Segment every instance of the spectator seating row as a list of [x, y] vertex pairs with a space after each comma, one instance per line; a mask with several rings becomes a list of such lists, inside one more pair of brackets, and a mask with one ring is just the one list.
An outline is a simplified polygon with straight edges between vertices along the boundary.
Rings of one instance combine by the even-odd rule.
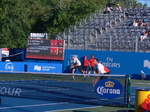
[[66, 46], [73, 46], [77, 45], [78, 47], [78, 45], [82, 46], [85, 45], [85, 41], [87, 41], [89, 42], [96, 38], [97, 38], [98, 34], [101, 34], [111, 28], [116, 24], [121, 21], [123, 20], [121, 19], [125, 19], [125, 15], [124, 12], [115, 12], [117, 13], [109, 14], [92, 14], [92, 16], [87, 16], [86, 19], [81, 21], [78, 26], [76, 25], [69, 29], [66, 29], [69, 31], [66, 31], [62, 33], [62, 32], [58, 34], [57, 39], [62, 39], [66, 40]]
[[124, 8], [123, 11], [124, 12], [114, 11], [108, 14], [98, 13], [98, 10], [96, 13], [92, 13], [91, 15], [86, 17], [86, 19], [83, 19], [79, 22], [67, 29], [66, 28], [64, 32], [60, 32], [57, 36], [57, 39], [64, 39], [66, 42], [66, 48], [73, 49], [82, 49], [101, 50], [121, 51], [142, 52], [150, 52], [150, 39], [148, 38], [144, 41], [139, 41], [139, 38], [142, 32], [143, 32], [150, 27], [142, 26], [138, 26], [136, 27], [128, 25], [135, 20], [137, 18], [142, 21], [144, 19], [146, 19], [150, 26], [150, 15], [149, 17], [150, 12], [150, 8]]
[[142, 16], [149, 16], [150, 14], [149, 8], [125, 8], [123, 9], [127, 14], [128, 12], [129, 16], [141, 15]]
[[[143, 52], [150, 52], [150, 37], [146, 38], [145, 41], [139, 41], [139, 39], [142, 33], [143, 32], [150, 27], [144, 26], [139, 26], [135, 27], [133, 26], [129, 26], [129, 23], [135, 21], [133, 20], [137, 18], [143, 20], [143, 19], [147, 19], [147, 22], [150, 26], [150, 18], [148, 14], [146, 14], [150, 12], [150, 8], [142, 9], [144, 8], [136, 8], [134, 9], [124, 9], [126, 10], [131, 13], [131, 12], [134, 13], [136, 12], [136, 14], [131, 16], [132, 17], [127, 17], [125, 21], [122, 22], [119, 26], [115, 28], [110, 31], [109, 31], [105, 34], [99, 36], [99, 41], [96, 42], [96, 49], [99, 50], [109, 50], [118, 51], [122, 51]], [[144, 14], [146, 15], [143, 15]]]

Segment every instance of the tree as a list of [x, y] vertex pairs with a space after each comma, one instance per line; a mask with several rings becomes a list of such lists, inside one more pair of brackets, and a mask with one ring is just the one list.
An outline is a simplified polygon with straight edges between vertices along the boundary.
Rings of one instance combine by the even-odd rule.
[[[0, 42], [0, 47], [17, 48], [24, 48], [26, 45], [26, 40], [28, 37], [30, 33], [45, 33], [56, 34], [63, 31], [71, 25], [75, 24], [75, 22], [79, 21], [92, 13], [96, 10], [99, 10], [100, 7], [104, 7], [107, 3], [113, 1], [111, 0], [1, 0], [0, 9], [1, 13], [0, 14], [0, 26], [1, 24], [0, 32], [1, 30], [0, 37], [1, 41]], [[116, 3], [120, 3], [123, 7], [125, 1], [132, 2], [129, 0], [116, 0]], [[135, 6], [136, 5], [138, 3], [134, 2]]]
[[25, 43], [25, 37], [27, 37], [30, 32], [30, 30], [31, 26], [29, 22], [29, 17], [28, 19], [26, 8], [24, 3], [23, 5], [21, 0], [2, 0], [2, 6], [1, 23], [1, 32], [0, 39], [1, 39], [0, 43], [0, 47], [4, 47], [13, 48], [17, 47], [20, 48], [24, 47]]

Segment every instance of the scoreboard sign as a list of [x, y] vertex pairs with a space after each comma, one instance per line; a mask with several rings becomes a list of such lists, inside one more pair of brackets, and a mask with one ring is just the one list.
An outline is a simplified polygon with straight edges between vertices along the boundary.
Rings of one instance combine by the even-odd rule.
[[26, 58], [42, 59], [58, 60], [63, 60], [64, 58], [64, 40], [58, 40], [42, 39], [29, 39], [27, 40], [26, 53]]

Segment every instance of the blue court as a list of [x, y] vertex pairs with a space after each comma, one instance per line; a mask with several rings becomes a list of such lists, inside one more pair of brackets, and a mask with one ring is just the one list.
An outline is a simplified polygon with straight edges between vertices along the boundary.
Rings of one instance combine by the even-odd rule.
[[[25, 98], [21, 98], [7, 97], [3, 96], [1, 97], [2, 99], [2, 103], [0, 107], [0, 112], [52, 112], [64, 110], [70, 110], [77, 109], [90, 108], [99, 107], [103, 105], [95, 105], [83, 104], [77, 103], [63, 102], [53, 101], [43, 100], [29, 99]], [[137, 87], [132, 87], [131, 102], [132, 103], [134, 103], [135, 99], [135, 94], [134, 89]]]
[[64, 110], [73, 109], [85, 108], [98, 107], [98, 106], [91, 105], [85, 104], [80, 104], [65, 102], [48, 101], [44, 100], [27, 99], [21, 98], [6, 97], [2, 97], [2, 103], [0, 107], [0, 112], [48, 112]]
[[[76, 80], [71, 80], [71, 76], [65, 76], [61, 75], [61, 76], [52, 75], [24, 74], [1, 74], [1, 78], [8, 79], [0, 81], [0, 92], [2, 99], [2, 104], [0, 107], [0, 112], [49, 112], [72, 109], [89, 108], [98, 107], [103, 105], [108, 106], [114, 106], [123, 107], [124, 105], [125, 98], [125, 94], [123, 93], [118, 97], [114, 99], [109, 99], [98, 96], [93, 87], [92, 82], [94, 77], [90, 77], [86, 79], [88, 80], [83, 80], [83, 76], [75, 76]], [[124, 85], [125, 79], [116, 77], [116, 79]], [[125, 91], [125, 86], [123, 86]]]
[[[90, 108], [99, 107], [102, 105], [96, 105], [82, 104], [78, 103], [62, 102], [54, 101], [44, 100], [40, 100], [24, 98], [20, 98], [8, 97], [3, 96], [1, 97], [2, 99], [2, 103], [0, 107], [0, 112], [52, 112], [64, 110], [70, 110], [77, 109]], [[131, 103], [134, 103], [135, 101], [135, 89], [139, 87], [131, 87]]]
[[[114, 105], [123, 106], [124, 104], [124, 94], [121, 94], [118, 98], [109, 100], [105, 99], [107, 98], [102, 98], [98, 96], [91, 82], [92, 82], [93, 76], [91, 79], [89, 78], [85, 81], [84, 82], [83, 77], [79, 77], [81, 78], [81, 81], [76, 79], [75, 81], [71, 81], [49, 80], [22, 80], [16, 81], [18, 80], [12, 81], [1, 81], [0, 84], [0, 92], [1, 96], [17, 97], [22, 98], [46, 100], [50, 101], [67, 102], [93, 105]], [[63, 79], [64, 80], [64, 76], [61, 76]], [[57, 76], [53, 76], [51, 77], [55, 77]]]

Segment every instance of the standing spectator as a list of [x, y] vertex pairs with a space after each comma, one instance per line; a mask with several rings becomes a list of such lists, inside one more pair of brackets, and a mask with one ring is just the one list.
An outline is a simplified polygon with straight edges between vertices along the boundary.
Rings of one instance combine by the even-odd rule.
[[86, 74], [88, 72], [89, 60], [88, 61], [87, 56], [84, 56], [83, 65], [83, 74]]
[[[82, 67], [83, 73], [83, 74], [87, 74], [88, 73], [89, 61], [87, 58], [87, 56], [84, 56], [83, 65], [83, 69]], [[85, 75], [84, 76], [84, 80], [86, 80], [86, 77], [89, 77]]]
[[[96, 67], [96, 74], [110, 74], [110, 70], [105, 66], [100, 63], [99, 62], [97, 58], [96, 60], [95, 58], [94, 63]], [[108, 78], [108, 76], [102, 76], [98, 77], [100, 76], [96, 76], [93, 82], [93, 86], [95, 86], [96, 83], [100, 80]]]
[[88, 74], [92, 73], [90, 72], [93, 71], [95, 75], [95, 68], [94, 64], [95, 56], [96, 55], [92, 54], [90, 60], [89, 59], [90, 66]]
[[116, 11], [122, 11], [122, 9], [119, 3], [118, 5], [117, 3], [116, 7]]
[[142, 41], [147, 38], [150, 33], [150, 30], [148, 29], [143, 33], [142, 34], [140, 38], [140, 41]]
[[[70, 67], [72, 70], [72, 74], [74, 74], [76, 69], [77, 67], [78, 69], [81, 73], [83, 73], [81, 65], [81, 63], [78, 58], [76, 58], [74, 54], [73, 56], [72, 54], [70, 63]], [[73, 76], [73, 80], [75, 80], [74, 75]]]

